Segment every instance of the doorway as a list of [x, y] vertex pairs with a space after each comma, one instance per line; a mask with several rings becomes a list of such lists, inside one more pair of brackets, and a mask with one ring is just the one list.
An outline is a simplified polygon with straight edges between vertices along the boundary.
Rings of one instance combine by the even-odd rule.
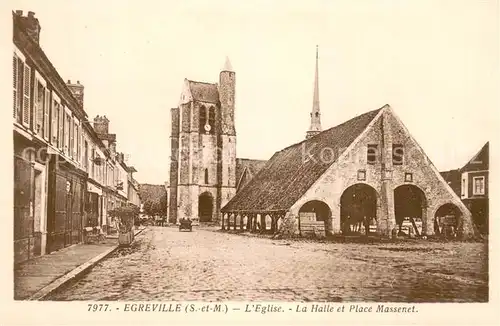
[[205, 192], [199, 196], [198, 209], [199, 222], [208, 222], [212, 221], [213, 207], [213, 198], [211, 194], [207, 192]]

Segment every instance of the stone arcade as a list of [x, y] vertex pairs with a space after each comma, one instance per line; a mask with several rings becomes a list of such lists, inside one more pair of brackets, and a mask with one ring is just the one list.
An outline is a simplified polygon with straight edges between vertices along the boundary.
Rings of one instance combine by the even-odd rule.
[[277, 152], [251, 181], [222, 208], [223, 218], [222, 229], [229, 228], [229, 220], [241, 229], [277, 232], [287, 235], [314, 233], [318, 235], [341, 234], [370, 233], [391, 237], [405, 223], [412, 223], [417, 235], [434, 235], [434, 222], [438, 217], [447, 216], [458, 236], [473, 236], [473, 228], [470, 212], [446, 182], [390, 106], [386, 105], [379, 109], [365, 113], [330, 129], [326, 130]]

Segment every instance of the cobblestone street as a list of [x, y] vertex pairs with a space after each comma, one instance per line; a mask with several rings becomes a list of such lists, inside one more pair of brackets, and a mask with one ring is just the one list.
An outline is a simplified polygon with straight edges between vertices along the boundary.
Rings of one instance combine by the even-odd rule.
[[179, 232], [177, 228], [151, 227], [139, 235], [131, 248], [120, 249], [94, 267], [90, 272], [77, 281], [53, 294], [50, 300], [192, 300], [215, 301], [219, 300], [341, 301], [446, 302], [483, 302], [488, 300], [488, 284], [487, 243], [438, 243], [418, 241], [401, 244], [346, 244], [299, 241], [275, 240], [229, 234], [194, 228], [193, 232]]

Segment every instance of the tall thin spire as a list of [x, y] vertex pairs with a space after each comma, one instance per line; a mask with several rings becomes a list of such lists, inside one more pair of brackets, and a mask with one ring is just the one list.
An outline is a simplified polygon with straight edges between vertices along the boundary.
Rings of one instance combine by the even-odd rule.
[[319, 98], [319, 70], [318, 66], [319, 62], [319, 57], [318, 44], [316, 47], [316, 59], [315, 74], [314, 85], [313, 102], [313, 106], [312, 111], [310, 115], [311, 119], [311, 123], [309, 129], [306, 134], [306, 139], [314, 136], [322, 131], [321, 122], [321, 118]]

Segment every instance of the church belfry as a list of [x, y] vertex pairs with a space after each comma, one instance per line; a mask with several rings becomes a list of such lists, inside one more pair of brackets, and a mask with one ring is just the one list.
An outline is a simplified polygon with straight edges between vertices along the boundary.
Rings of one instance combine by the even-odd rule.
[[319, 84], [318, 80], [319, 76], [318, 70], [318, 63], [319, 59], [318, 50], [318, 46], [316, 46], [316, 59], [315, 74], [314, 85], [313, 102], [313, 106], [312, 111], [310, 115], [311, 119], [311, 123], [309, 129], [306, 134], [306, 140], [316, 135], [322, 131], [321, 124], [321, 118], [319, 98]]

